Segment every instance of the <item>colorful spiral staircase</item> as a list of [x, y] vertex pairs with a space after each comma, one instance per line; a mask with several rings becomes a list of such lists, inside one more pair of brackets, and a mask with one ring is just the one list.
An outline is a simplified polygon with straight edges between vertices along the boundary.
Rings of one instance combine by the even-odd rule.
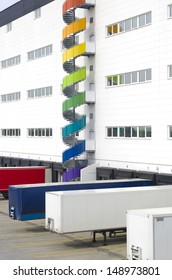
[[63, 53], [63, 68], [68, 74], [63, 78], [62, 89], [63, 93], [67, 98], [63, 104], [63, 117], [71, 123], [62, 128], [62, 137], [64, 142], [69, 148], [63, 152], [62, 159], [63, 165], [67, 171], [63, 175], [63, 182], [66, 182], [80, 179], [80, 170], [86, 166], [86, 161], [78, 160], [75, 158], [85, 152], [86, 147], [86, 141], [78, 139], [76, 135], [79, 131], [83, 130], [86, 126], [86, 115], [81, 115], [76, 112], [76, 108], [86, 103], [86, 92], [79, 92], [76, 90], [77, 86], [76, 85], [86, 79], [86, 66], [81, 67], [77, 66], [75, 62], [78, 57], [83, 56], [87, 56], [94, 55], [94, 53], [89, 46], [89, 43], [84, 42], [77, 45], [76, 39], [76, 35], [82, 31], [86, 30], [86, 18], [79, 19], [75, 17], [75, 12], [77, 8], [89, 9], [95, 5], [95, 0], [66, 0], [63, 5], [63, 21], [67, 24], [63, 30], [63, 45], [65, 49]]

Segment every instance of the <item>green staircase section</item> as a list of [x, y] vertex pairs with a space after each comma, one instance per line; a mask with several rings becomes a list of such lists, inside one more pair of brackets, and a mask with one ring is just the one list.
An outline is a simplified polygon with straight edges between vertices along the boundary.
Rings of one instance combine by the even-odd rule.
[[86, 79], [86, 67], [84, 67], [80, 69], [79, 70], [68, 75], [64, 77], [62, 86], [63, 90], [68, 87], [80, 82]]
[[72, 108], [74, 108], [78, 106], [83, 105], [85, 102], [85, 92], [82, 92], [74, 96], [63, 102], [63, 113], [67, 111]]

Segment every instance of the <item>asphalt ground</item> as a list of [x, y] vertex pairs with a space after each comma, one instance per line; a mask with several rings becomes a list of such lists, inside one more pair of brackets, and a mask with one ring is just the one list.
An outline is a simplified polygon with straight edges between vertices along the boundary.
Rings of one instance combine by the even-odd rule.
[[107, 246], [103, 246], [103, 237], [100, 233], [96, 235], [96, 242], [92, 242], [93, 235], [90, 232], [67, 234], [60, 235], [60, 234], [50, 232], [45, 229], [45, 221], [44, 219], [28, 221], [22, 221], [12, 220], [8, 215], [8, 200], [4, 199], [0, 194], [0, 260], [126, 260], [126, 233], [120, 233], [115, 236], [109, 237], [107, 234]]

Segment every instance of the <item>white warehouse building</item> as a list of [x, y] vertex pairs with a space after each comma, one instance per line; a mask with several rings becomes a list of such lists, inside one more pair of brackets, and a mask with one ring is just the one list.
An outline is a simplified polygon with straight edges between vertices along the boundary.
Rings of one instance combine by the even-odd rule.
[[172, 28], [172, 0], [134, 0], [126, 1], [80, 0], [21, 0], [12, 6], [0, 12], [0, 150], [0, 166], [36, 165], [52, 165], [53, 181], [61, 181], [63, 176], [63, 181], [76, 180], [80, 177], [80, 169], [83, 177], [92, 178], [96, 175], [98, 179], [106, 179], [120, 177], [135, 177], [152, 178], [157, 182], [172, 182], [172, 95], [172, 42], [171, 38]]

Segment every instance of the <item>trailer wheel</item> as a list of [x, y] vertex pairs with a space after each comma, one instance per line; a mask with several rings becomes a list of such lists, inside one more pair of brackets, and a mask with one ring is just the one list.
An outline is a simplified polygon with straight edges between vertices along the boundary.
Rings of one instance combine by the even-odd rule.
[[8, 199], [8, 192], [5, 192], [3, 193], [2, 194], [5, 199]]

